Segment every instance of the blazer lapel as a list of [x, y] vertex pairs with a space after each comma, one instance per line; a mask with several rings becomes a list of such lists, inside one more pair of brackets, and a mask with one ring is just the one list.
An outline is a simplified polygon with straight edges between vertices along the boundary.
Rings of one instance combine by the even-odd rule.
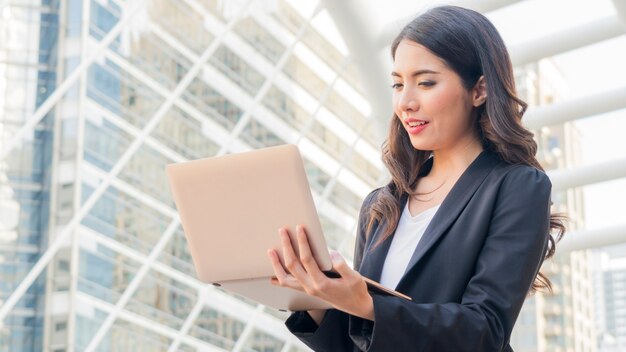
[[429, 249], [432, 248], [437, 241], [458, 217], [477, 189], [487, 176], [499, 162], [499, 158], [496, 153], [483, 150], [467, 168], [459, 178], [443, 201], [430, 222], [410, 259], [404, 274], [395, 289], [400, 289], [409, 273], [416, 265]]
[[363, 258], [360, 266], [358, 270], [361, 275], [377, 282], [379, 282], [382, 271], [383, 265], [391, 243], [391, 236], [386, 239], [372, 251], [370, 250], [373, 244], [377, 242], [379, 237], [383, 235], [383, 230], [387, 224], [382, 220], [375, 229], [373, 234], [369, 240], [369, 242], [364, 249]]

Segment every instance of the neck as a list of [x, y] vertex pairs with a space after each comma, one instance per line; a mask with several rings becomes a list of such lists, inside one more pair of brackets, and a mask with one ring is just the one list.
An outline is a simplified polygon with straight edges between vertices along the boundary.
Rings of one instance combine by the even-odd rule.
[[449, 179], [457, 179], [464, 171], [476, 158], [483, 150], [481, 143], [475, 138], [469, 138], [461, 142], [450, 148], [444, 148], [433, 151], [433, 164], [428, 176], [446, 183]]

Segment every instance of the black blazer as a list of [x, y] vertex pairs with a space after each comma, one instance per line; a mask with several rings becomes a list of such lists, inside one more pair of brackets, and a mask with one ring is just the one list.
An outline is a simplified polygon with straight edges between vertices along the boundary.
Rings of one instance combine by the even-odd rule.
[[[467, 168], [447, 195], [423, 234], [396, 289], [411, 297], [413, 301], [373, 292], [374, 322], [334, 309], [329, 309], [318, 327], [305, 311], [292, 313], [285, 323], [289, 330], [309, 347], [316, 351], [511, 351], [509, 340], [512, 329], [524, 301], [543, 261], [548, 245], [551, 187], [551, 182], [544, 172], [526, 165], [512, 165], [502, 161], [496, 153], [484, 150]], [[370, 235], [366, 236], [367, 214], [381, 187], [374, 190], [364, 199], [359, 215], [354, 260], [354, 266], [364, 276], [379, 281], [383, 264], [391, 242], [392, 235], [370, 253], [369, 248], [382, 234], [385, 223], [377, 223]], [[423, 166], [422, 173], [428, 173], [432, 165], [432, 157]], [[405, 206], [408, 196], [406, 192], [401, 199], [401, 207]], [[392, 182], [384, 187], [393, 187]]]

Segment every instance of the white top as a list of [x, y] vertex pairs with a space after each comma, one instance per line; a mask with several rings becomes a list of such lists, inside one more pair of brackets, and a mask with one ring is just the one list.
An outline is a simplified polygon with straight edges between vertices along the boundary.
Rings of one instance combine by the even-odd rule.
[[383, 286], [393, 289], [395, 289], [402, 276], [403, 276], [412, 255], [425, 230], [439, 207], [440, 204], [425, 210], [413, 217], [408, 208], [409, 201], [407, 200], [399, 221], [398, 225], [392, 238], [392, 241], [383, 266], [380, 282]]

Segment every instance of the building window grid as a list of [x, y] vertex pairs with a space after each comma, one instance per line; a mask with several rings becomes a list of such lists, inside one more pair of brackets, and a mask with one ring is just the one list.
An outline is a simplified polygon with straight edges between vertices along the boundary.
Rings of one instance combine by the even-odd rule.
[[284, 121], [291, 125], [294, 129], [299, 131], [303, 129], [310, 119], [310, 114], [306, 111], [298, 104], [285, 94], [280, 89], [273, 85], [269, 89], [262, 102], [263, 106], [267, 107], [271, 111], [280, 117]]
[[219, 145], [214, 142], [203, 133], [201, 124], [186, 113], [176, 107], [172, 107], [162, 119], [152, 133], [153, 137], [171, 149], [189, 159], [196, 159], [212, 156], [219, 150]]
[[283, 68], [282, 72], [294, 82], [295, 82], [301, 86], [316, 99], [321, 99], [328, 85], [295, 55], [291, 55], [288, 59]]
[[89, 295], [114, 305], [119, 299], [130, 282], [139, 270], [140, 263], [118, 253], [99, 246], [96, 251], [88, 251], [84, 249], [79, 249], [79, 261], [80, 263], [78, 275], [78, 290]]
[[[302, 124], [305, 124], [311, 118], [309, 114], [277, 87], [273, 86], [263, 102], [263, 104], [297, 129], [303, 129]], [[314, 120], [311, 129], [307, 135], [307, 137], [314, 141], [327, 152], [337, 159], [341, 159], [343, 155], [349, 147], [344, 141], [317, 120]], [[357, 175], [364, 177], [371, 183], [375, 183], [380, 174], [380, 170], [358, 153], [354, 153], [348, 163], [347, 168]], [[368, 122], [362, 119], [357, 126], [351, 126], [356, 128]]]
[[[121, 10], [114, 2], [110, 1], [105, 4], [95, 1], [90, 1], [89, 29], [90, 35], [99, 40], [102, 40], [105, 35], [117, 24], [121, 16]], [[119, 43], [119, 37], [118, 39], [118, 45]]]
[[20, 149], [13, 152], [6, 157], [6, 172], [7, 176], [12, 183], [14, 183], [14, 189], [19, 188], [33, 189], [33, 187], [37, 187], [33, 183], [37, 182], [43, 176], [43, 170], [41, 158], [41, 153], [37, 152], [44, 145], [44, 141], [40, 138], [24, 142], [20, 145]]
[[196, 3], [201, 6], [204, 10], [212, 16], [217, 18], [220, 21], [224, 23], [228, 20], [224, 15], [223, 10], [224, 3], [219, 0], [203, 0]]
[[166, 277], [162, 274], [151, 270], [144, 278], [132, 297], [124, 308], [130, 312], [133, 312], [169, 327], [176, 329], [180, 329], [193, 307], [198, 298], [194, 289], [185, 285], [170, 277]]
[[233, 316], [228, 315], [210, 307], [204, 307], [189, 332], [189, 335], [224, 349], [231, 350], [243, 332], [246, 325], [245, 322]]
[[360, 130], [362, 125], [367, 122], [365, 117], [358, 111], [349, 103], [334, 89], [330, 93], [325, 103], [325, 106], [338, 117], [346, 123], [350, 127], [357, 131]]
[[127, 275], [127, 276], [129, 279], [130, 281], [130, 278], [134, 277], [132, 276], [134, 275]]
[[130, 144], [132, 140], [129, 136], [106, 120], [99, 126], [89, 120], [85, 120], [84, 129], [84, 159], [100, 169], [108, 172], [113, 166]]
[[284, 140], [267, 128], [260, 122], [252, 118], [241, 132], [239, 137], [245, 141], [249, 144], [257, 148], [269, 147], [279, 145], [287, 143]]
[[[100, 65], [94, 62], [88, 71], [87, 88], [87, 96], [105, 108], [137, 128], [141, 128], [157, 110], [163, 98], [158, 94], [134, 77], [109, 60], [105, 60], [105, 65]], [[119, 86], [119, 96], [113, 97], [110, 91], [101, 83], [109, 79], [114, 85]], [[98, 76], [95, 72], [99, 72]]]
[[243, 114], [243, 110], [239, 106], [228, 99], [211, 87], [200, 78], [195, 78], [181, 95], [182, 99], [190, 104], [229, 131], [233, 129]]
[[287, 48], [281, 43], [271, 34], [260, 25], [251, 15], [242, 19], [235, 25], [234, 32], [237, 34], [272, 63], [277, 64], [282, 54]]
[[329, 175], [316, 165], [305, 157], [303, 158], [305, 169], [311, 188], [315, 191], [321, 194], [324, 190], [330, 180], [330, 175]]
[[180, 226], [175, 232], [171, 241], [168, 242], [157, 260], [162, 263], [182, 273], [191, 277], [197, 277], [197, 275], [192, 260], [184, 233]]
[[[148, 6], [148, 14], [151, 21], [160, 25], [178, 40], [197, 54], [202, 52], [215, 39], [214, 35], [205, 29], [203, 16], [193, 10], [186, 4], [178, 0], [151, 0]], [[162, 15], [167, 12], [167, 16]]]
[[[301, 42], [308, 47], [315, 53], [321, 54], [320, 59], [337, 72], [341, 72], [341, 62], [343, 62], [344, 57], [333, 44], [329, 42], [311, 25], [305, 32], [302, 38]], [[305, 19], [284, 0], [278, 1], [278, 11], [271, 14], [272, 17], [290, 31], [293, 35], [297, 34], [301, 24]], [[360, 94], [365, 95], [362, 87], [362, 83], [355, 67], [350, 67], [342, 73], [342, 77], [348, 81], [352, 87], [356, 89]]]
[[256, 351], [261, 352], [268, 352], [281, 351], [281, 350], [285, 343], [284, 341], [273, 336], [265, 333], [256, 329], [255, 329], [251, 335], [247, 340], [243, 349], [244, 351], [248, 352], [252, 352]]
[[254, 96], [264, 83], [266, 77], [260, 73], [242, 58], [232, 51], [223, 45], [221, 45], [211, 57], [209, 60], [211, 65], [215, 66], [218, 70], [238, 84], [241, 87], [249, 94]]
[[[90, 228], [123, 244], [129, 244], [129, 247], [139, 250], [143, 253], [149, 253], [153, 246], [158, 240], [171, 220], [164, 218], [163, 214], [144, 205], [138, 200], [116, 189], [108, 188], [83, 220], [83, 224]], [[83, 184], [83, 198], [86, 199], [93, 190], [90, 186]]]
[[128, 55], [123, 55], [129, 62], [168, 89], [173, 90], [180, 82], [182, 78], [188, 71], [192, 64], [188, 59], [166, 43], [158, 36], [151, 32], [144, 32], [135, 40], [130, 41], [130, 46]]
[[163, 172], [168, 164], [174, 162], [148, 146], [144, 144], [139, 149], [131, 158], [118, 176], [118, 178], [139, 190], [145, 194], [154, 198], [174, 209], [175, 206], [169, 192], [163, 192], [169, 188], [165, 173]]

